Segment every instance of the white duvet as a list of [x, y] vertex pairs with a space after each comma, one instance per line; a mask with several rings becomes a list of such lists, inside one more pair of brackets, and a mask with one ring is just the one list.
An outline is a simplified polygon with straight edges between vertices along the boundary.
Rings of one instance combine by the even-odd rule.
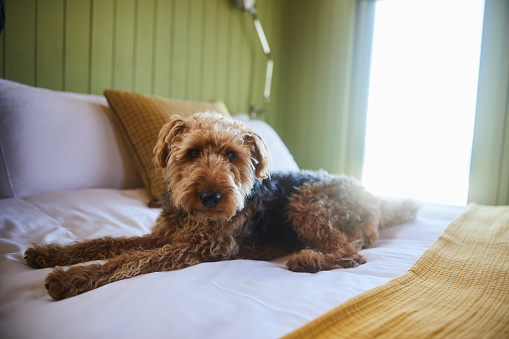
[[465, 208], [439, 205], [424, 205], [416, 221], [382, 230], [380, 238], [372, 248], [361, 251], [368, 262], [360, 267], [321, 272], [315, 274], [295, 273], [285, 270], [285, 258], [269, 262], [242, 260], [206, 263], [178, 271], [150, 274], [114, 283], [72, 298], [54, 302], [45, 291], [44, 280], [51, 269], [34, 270], [25, 264], [23, 254], [31, 242], [69, 242], [108, 235], [119, 236], [132, 236], [147, 233], [160, 211], [146, 207], [147, 199], [144, 190], [89, 189], [48, 193], [21, 199], [0, 199], [0, 338], [276, 338], [292, 331], [354, 296], [380, 285], [406, 272], [448, 225]]

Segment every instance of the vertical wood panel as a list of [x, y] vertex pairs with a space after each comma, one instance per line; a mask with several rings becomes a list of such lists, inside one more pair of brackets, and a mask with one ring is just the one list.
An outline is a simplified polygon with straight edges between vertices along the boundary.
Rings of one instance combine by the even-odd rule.
[[240, 53], [241, 39], [240, 29], [241, 21], [241, 16], [244, 13], [237, 12], [236, 15], [231, 15], [229, 32], [230, 40], [228, 51], [229, 51], [229, 60], [230, 58], [228, 73], [228, 80], [227, 78], [228, 88], [229, 108], [234, 113], [239, 113], [239, 97], [236, 92], [240, 85], [238, 77], [239, 73], [241, 70], [241, 57]]
[[31, 85], [35, 85], [35, 72], [36, 38], [35, 34], [36, 26], [36, 0], [15, 1], [10, 0], [5, 2], [6, 20], [8, 20], [4, 29], [6, 35], [5, 44], [5, 67], [6, 65], [5, 74], [6, 78], [16, 81]]
[[230, 13], [227, 1], [219, 1], [217, 5], [217, 45], [216, 49], [217, 57], [217, 62], [215, 71], [216, 85], [214, 89], [214, 98], [216, 98], [224, 101], [229, 108], [229, 104], [227, 94], [227, 81], [228, 65], [230, 61], [227, 54], [228, 52], [229, 26]]
[[[265, 70], [265, 58], [249, 14], [241, 12], [232, 1], [226, 0], [45, 0], [28, 0], [23, 2], [8, 0], [9, 16], [20, 19], [7, 25], [6, 46], [10, 47], [3, 50], [8, 56], [3, 61], [7, 77], [25, 83], [76, 92], [101, 94], [106, 87], [192, 100], [206, 100], [217, 98], [225, 101], [233, 113], [247, 112], [251, 104], [262, 105]], [[269, 17], [274, 6], [270, 0], [260, 0], [260, 5], [265, 7], [261, 20], [267, 32], [271, 30]], [[24, 58], [16, 57], [17, 50]], [[268, 33], [269, 42], [272, 36]]]
[[314, 106], [315, 100], [314, 100], [318, 87], [310, 84], [316, 84], [315, 76], [317, 60], [319, 56], [317, 52], [317, 41], [318, 37], [314, 33], [318, 23], [317, 12], [321, 2], [316, 4], [302, 4], [305, 8], [305, 30], [303, 33], [305, 45], [301, 46], [300, 54], [301, 52], [304, 59], [304, 63], [301, 68], [302, 77], [299, 82], [300, 113], [299, 113], [301, 126], [300, 127], [301, 138], [299, 138], [299, 146], [301, 161], [304, 168], [310, 169], [314, 168], [315, 164], [316, 155], [321, 152], [319, 143], [322, 139], [314, 138], [313, 132], [315, 128], [319, 114], [315, 113], [322, 108], [319, 106]]
[[154, 79], [154, 94], [161, 96], [169, 96], [171, 78], [170, 71], [171, 45], [172, 13], [172, 1], [168, 0], [157, 0], [157, 14], [156, 23], [157, 21], [156, 32], [154, 66], [155, 70]]
[[90, 57], [90, 53], [91, 5], [90, 0], [82, 0], [78, 1], [66, 1], [66, 19], [65, 48], [64, 89], [67, 91], [82, 93], [89, 93]]
[[206, 47], [205, 49], [206, 44], [207, 32], [207, 12], [211, 5], [211, 1], [202, 1], [202, 5], [201, 26], [201, 39], [200, 44], [201, 50], [199, 63], [200, 65], [199, 69], [200, 81], [197, 88], [198, 98], [201, 100], [208, 100], [204, 96], [204, 92], [205, 72], [204, 74], [205, 67], [205, 63], [207, 52]]
[[[329, 159], [334, 159], [333, 153], [337, 151], [333, 140], [339, 134], [337, 128], [334, 123], [335, 119], [329, 115], [325, 108], [327, 105], [327, 98], [339, 95], [330, 90], [330, 87], [322, 85], [311, 88], [312, 93], [309, 97], [309, 100], [307, 108], [308, 112], [312, 112], [316, 109], [320, 110], [320, 114], [313, 115], [307, 114], [309, 126], [308, 129], [310, 138], [314, 141], [312, 148], [315, 152], [311, 152], [308, 156], [308, 160], [310, 164], [314, 164], [321, 163], [323, 168], [331, 170]], [[335, 13], [332, 13], [333, 6], [335, 1], [327, 0], [323, 0], [314, 7], [313, 15], [316, 19], [313, 24], [316, 30], [324, 33], [315, 35], [312, 39], [312, 49], [315, 51], [328, 51], [313, 54], [313, 60], [310, 66], [314, 70], [309, 81], [314, 84], [320, 84], [324, 79], [328, 79], [331, 69], [331, 64], [328, 62], [331, 55], [335, 56], [337, 45], [334, 41], [337, 37], [332, 27]], [[329, 139], [324, 139], [313, 137], [320, 135], [328, 135]]]
[[[327, 54], [324, 63], [328, 69], [324, 71], [325, 79], [329, 79], [324, 85], [327, 90], [323, 101], [324, 113], [323, 119], [326, 127], [326, 132], [330, 137], [330, 143], [327, 152], [337, 153], [337, 157], [323, 157], [324, 167], [330, 171], [335, 172], [339, 170], [339, 159], [344, 158], [341, 147], [336, 147], [342, 139], [346, 140], [346, 136], [347, 132], [346, 127], [348, 122], [345, 119], [338, 121], [338, 119], [341, 115], [341, 107], [340, 109], [341, 100], [338, 100], [338, 94], [333, 92], [337, 90], [337, 85], [338, 79], [341, 73], [341, 68], [338, 62], [338, 55], [345, 53], [342, 51], [335, 50]], [[337, 32], [341, 32], [341, 18], [341, 11], [337, 11], [340, 5], [337, 1], [332, 1], [327, 7], [330, 13], [328, 20], [330, 24], [329, 28], [331, 33], [327, 42], [331, 48], [341, 48], [336, 41], [340, 39]], [[338, 77], [327, 77], [326, 72], [333, 74], [338, 74]]]
[[[335, 130], [329, 132], [332, 137], [333, 145], [340, 145], [335, 148], [334, 157], [326, 160], [324, 156], [321, 161], [329, 161], [328, 170], [338, 172], [350, 174], [355, 174], [348, 171], [348, 168], [353, 166], [347, 162], [353, 160], [348, 158], [349, 131], [349, 111], [350, 99], [351, 73], [353, 42], [354, 20], [354, 16], [349, 13], [355, 13], [355, 3], [351, 1], [348, 2], [343, 2], [335, 3], [333, 20], [335, 25], [335, 33], [333, 36], [334, 45], [333, 45], [331, 65], [336, 77], [329, 77], [328, 88], [334, 89], [338, 95], [330, 96], [332, 102], [330, 107], [324, 107], [329, 114], [328, 119], [334, 123]], [[347, 33], [352, 31], [352, 35]]]
[[[324, 110], [324, 99], [322, 95], [328, 89], [321, 86], [313, 86], [309, 89], [310, 93], [305, 111], [307, 129], [309, 138], [314, 143], [308, 148], [314, 151], [307, 154], [308, 168], [314, 168], [324, 154], [331, 154], [329, 151], [330, 140], [322, 140], [314, 136], [324, 135], [326, 130], [330, 129], [331, 123], [323, 120]], [[314, 34], [310, 39], [310, 49], [311, 51], [309, 69], [313, 70], [308, 79], [309, 84], [318, 84], [326, 78], [327, 74], [322, 73], [322, 66], [329, 53], [317, 53], [317, 51], [325, 51], [334, 48], [323, 43], [332, 35], [328, 28], [330, 24], [328, 15], [330, 8], [324, 5], [327, 0], [318, 2], [312, 9], [310, 14], [313, 18], [312, 22], [312, 26], [316, 31], [323, 32], [320, 34]], [[316, 110], [320, 110], [322, 114], [311, 114]]]
[[36, 86], [57, 90], [63, 90], [63, 80], [64, 36], [64, 0], [47, 0], [43, 2], [37, 1], [37, 28], [36, 32], [37, 36], [36, 75]]
[[187, 25], [189, 34], [191, 38], [187, 40], [187, 46], [186, 44], [188, 58], [187, 69], [186, 71], [188, 80], [186, 90], [186, 99], [193, 100], [200, 100], [200, 84], [202, 80], [201, 70], [202, 39], [203, 29], [202, 31], [203, 19], [203, 9], [206, 5], [204, 0], [188, 0], [189, 4], [188, 13], [188, 20]]
[[114, 42], [113, 33], [114, 0], [94, 0], [92, 8], [92, 19], [91, 56], [90, 82], [91, 93], [96, 94], [102, 94], [105, 88], [112, 88], [112, 68], [113, 40]]
[[283, 73], [285, 65], [283, 57], [283, 37], [282, 33], [286, 28], [286, 24], [285, 20], [286, 14], [286, 4], [280, 1], [271, 12], [272, 14], [270, 18], [272, 23], [271, 28], [272, 46], [274, 62], [274, 70], [272, 90], [273, 96], [270, 107], [272, 113], [269, 113], [268, 120], [281, 135], [282, 137], [286, 125], [282, 114], [285, 110], [285, 101], [283, 96], [285, 92]]
[[115, 23], [115, 32], [113, 56], [113, 79], [112, 88], [130, 91], [134, 91], [133, 79], [134, 77], [134, 70], [133, 66], [134, 62], [133, 56], [134, 52], [134, 38], [135, 6], [135, 0], [115, 0], [115, 11], [113, 20]]
[[203, 77], [200, 90], [202, 100], [216, 99], [215, 87], [217, 80], [215, 76], [219, 53], [217, 43], [217, 21], [218, 0], [206, 0], [207, 5], [204, 14], [203, 37], [202, 47], [203, 45], [202, 62], [201, 60]]
[[188, 59], [187, 50], [188, 36], [188, 1], [184, 0], [175, 0], [175, 10], [173, 32], [173, 49], [172, 66], [173, 70], [172, 77], [173, 87], [172, 94], [174, 98], [186, 99], [186, 90], [189, 79], [186, 75], [187, 65]]
[[153, 87], [153, 71], [154, 33], [155, 18], [155, 7], [154, 0], [138, 0], [136, 12], [136, 30], [134, 68], [134, 91], [141, 93], [148, 94], [152, 93]]
[[292, 119], [286, 118], [289, 123], [287, 138], [290, 149], [294, 155], [297, 162], [302, 168], [311, 168], [305, 161], [306, 156], [303, 150], [307, 150], [311, 149], [308, 143], [309, 139], [307, 132], [303, 127], [308, 125], [301, 122], [306, 120], [303, 112], [303, 108], [306, 104], [308, 94], [306, 90], [304, 81], [308, 75], [309, 67], [301, 67], [309, 64], [309, 60], [306, 60], [306, 49], [305, 44], [309, 43], [309, 35], [305, 32], [310, 32], [309, 21], [306, 11], [299, 9], [305, 5], [305, 1], [299, 0], [295, 2], [297, 7], [290, 9], [294, 12], [290, 14], [293, 19], [292, 26], [288, 29], [293, 33], [290, 37], [291, 42], [286, 45], [292, 51], [288, 54], [289, 70], [287, 78], [288, 101], [292, 107], [285, 114], [291, 113]]
[[282, 108], [278, 115], [278, 120], [284, 124], [283, 137], [298, 164], [303, 168], [315, 169], [322, 168], [332, 172], [339, 172], [339, 163], [344, 160], [344, 152], [340, 151], [347, 141], [348, 132], [348, 111], [350, 76], [351, 46], [355, 8], [355, 0], [339, 1], [322, 0], [313, 2], [302, 0], [296, 0], [284, 11], [289, 13], [285, 18], [285, 23], [280, 30], [283, 35], [281, 42], [283, 52], [283, 70], [280, 74], [283, 78], [279, 88], [279, 100], [283, 101], [278, 107]]
[[[108, 87], [177, 98], [206, 100], [216, 98], [223, 100], [232, 112], [247, 112], [251, 104], [262, 105], [265, 81], [266, 61], [249, 14], [240, 12], [232, 0], [6, 0], [5, 4], [9, 19], [0, 39], [0, 76], [27, 84], [84, 93], [100, 93]], [[270, 121], [283, 138], [301, 166], [305, 168], [323, 167], [333, 171], [344, 164], [346, 155], [336, 150], [335, 145], [347, 142], [348, 117], [346, 111], [348, 106], [349, 66], [351, 59], [349, 52], [355, 0], [319, 0], [312, 2], [304, 0], [257, 0], [259, 16], [267, 36], [275, 63], [273, 76]]]
[[171, 0], [171, 15], [169, 19], [171, 21], [169, 39], [170, 39], [168, 67], [169, 67], [169, 80], [168, 97], [173, 98], [175, 89], [175, 75], [174, 60], [173, 60], [175, 53], [176, 46], [175, 42], [176, 28], [176, 0]]

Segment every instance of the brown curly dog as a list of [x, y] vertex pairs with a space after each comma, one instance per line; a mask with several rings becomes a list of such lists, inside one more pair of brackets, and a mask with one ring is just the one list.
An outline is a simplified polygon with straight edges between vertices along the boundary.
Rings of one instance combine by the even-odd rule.
[[402, 223], [414, 218], [417, 210], [416, 205], [409, 200], [393, 201], [385, 200], [368, 193], [357, 181], [349, 177], [330, 175], [324, 172], [273, 173], [269, 178], [270, 155], [264, 142], [256, 132], [242, 124], [213, 113], [203, 113], [184, 119], [176, 115], [162, 129], [154, 149], [155, 161], [161, 169], [168, 186], [161, 213], [150, 233], [142, 237], [119, 238], [108, 237], [78, 242], [68, 245], [34, 245], [25, 252], [27, 263], [34, 268], [64, 266], [105, 258], [105, 263], [74, 266], [67, 269], [57, 267], [47, 276], [46, 287], [51, 297], [58, 300], [74, 296], [115, 281], [153, 272], [177, 270], [204, 262], [243, 258], [247, 259], [268, 260], [294, 253], [287, 263], [288, 269], [297, 272], [317, 272], [323, 270], [355, 267], [366, 262], [357, 250], [373, 243], [377, 239], [379, 227]]

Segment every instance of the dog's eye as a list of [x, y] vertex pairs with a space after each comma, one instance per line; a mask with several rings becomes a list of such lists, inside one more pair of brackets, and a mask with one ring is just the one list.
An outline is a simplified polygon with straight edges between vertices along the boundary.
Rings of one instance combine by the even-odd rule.
[[228, 161], [232, 161], [235, 157], [235, 153], [233, 151], [229, 151], [225, 153], [225, 157]]
[[190, 158], [194, 160], [195, 159], [199, 158], [200, 154], [200, 151], [196, 149], [192, 149], [194, 150], [190, 150], [189, 153]]

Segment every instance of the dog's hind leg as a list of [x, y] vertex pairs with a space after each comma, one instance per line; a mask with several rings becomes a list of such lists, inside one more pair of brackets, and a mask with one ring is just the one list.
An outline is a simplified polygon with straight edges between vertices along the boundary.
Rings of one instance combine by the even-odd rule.
[[[319, 271], [343, 268], [348, 268], [357, 267], [367, 261], [358, 253], [358, 248], [353, 244], [346, 242], [346, 237], [342, 236], [340, 231], [332, 230], [329, 234], [321, 233], [330, 239], [336, 239], [336, 243], [332, 246], [330, 244], [326, 245], [309, 245], [304, 249], [290, 257], [286, 265], [288, 269], [297, 272], [305, 272], [314, 273]], [[309, 242], [305, 240], [302, 242], [311, 244], [315, 241], [310, 240]]]
[[[365, 263], [365, 259], [357, 252], [367, 241], [372, 242], [378, 235], [376, 222], [369, 213], [363, 213], [349, 207], [340, 200], [335, 192], [338, 188], [336, 183], [320, 183], [305, 185], [291, 197], [287, 210], [289, 221], [300, 240], [306, 248], [291, 257], [287, 264], [288, 268], [293, 271], [304, 272], [314, 272], [339, 268], [350, 268]], [[353, 234], [360, 238], [352, 238]]]
[[53, 244], [45, 244], [41, 245], [35, 244], [25, 252], [25, 258], [28, 265], [34, 268], [42, 268], [58, 266], [65, 266], [88, 261], [112, 258], [126, 252], [156, 248], [156, 238], [153, 234], [148, 234], [140, 237], [121, 237], [119, 238], [107, 237], [76, 242], [67, 245]]

